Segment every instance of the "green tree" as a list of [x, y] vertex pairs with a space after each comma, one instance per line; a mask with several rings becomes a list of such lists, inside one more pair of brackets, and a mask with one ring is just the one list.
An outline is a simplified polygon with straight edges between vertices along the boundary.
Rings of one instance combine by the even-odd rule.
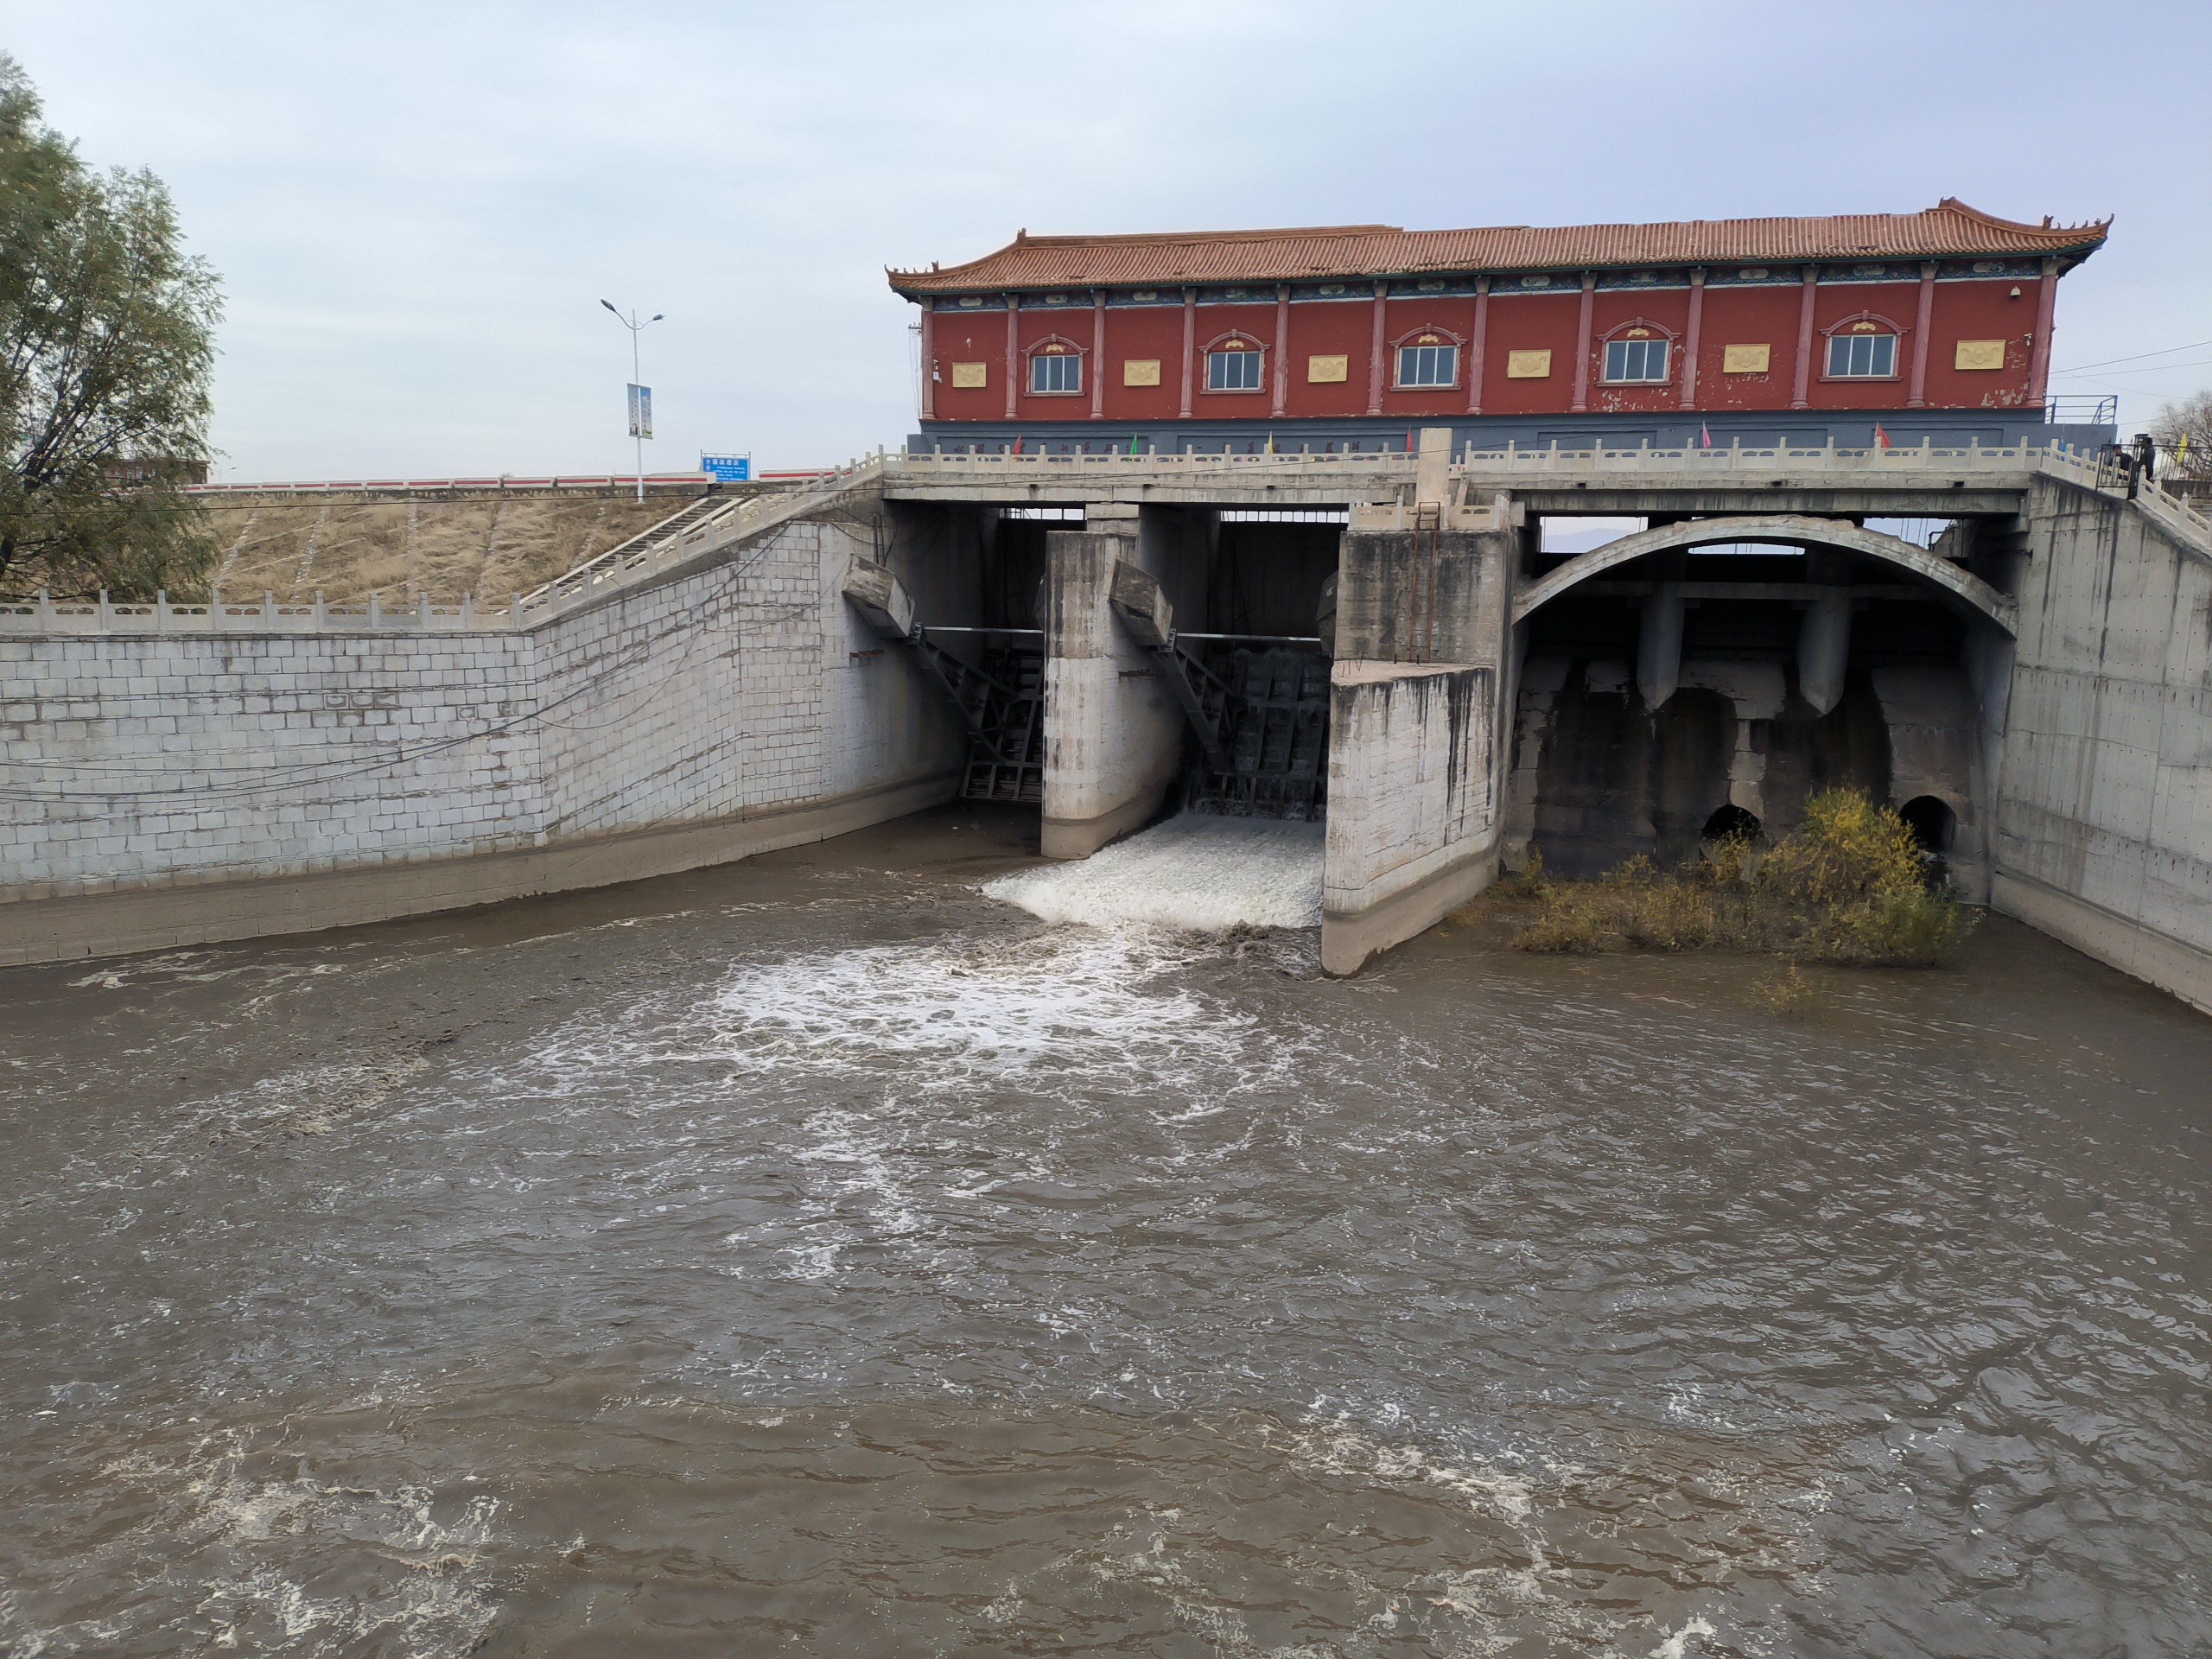
[[83, 164], [71, 143], [41, 124], [39, 98], [15, 60], [0, 53], [0, 438], [8, 466], [0, 480], [0, 588], [20, 593], [41, 586], [79, 596], [104, 588], [118, 597], [148, 598], [162, 587], [181, 596], [200, 588], [214, 553], [203, 515], [181, 487], [207, 464], [213, 327], [221, 314], [217, 278], [203, 259], [183, 254], [171, 198], [149, 171], [99, 173]]

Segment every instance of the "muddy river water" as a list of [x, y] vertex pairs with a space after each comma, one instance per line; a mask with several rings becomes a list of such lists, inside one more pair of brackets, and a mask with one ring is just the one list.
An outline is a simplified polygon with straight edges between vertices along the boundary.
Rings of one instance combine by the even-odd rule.
[[[1350, 982], [1319, 978], [1315, 933], [1295, 926], [1201, 938], [1144, 923], [1173, 882], [1142, 868], [1022, 910], [980, 886], [1025, 866], [1018, 820], [950, 810], [838, 842], [629, 888], [313, 938], [0, 975], [0, 1643], [6, 1655], [2189, 1655], [2212, 1646], [2212, 1023], [2014, 925], [1992, 919], [1952, 970], [1810, 973], [1817, 1001], [1785, 1013], [1761, 997], [1771, 968], [1733, 958], [1530, 958], [1465, 925], [1429, 934]], [[1254, 849], [1270, 919], [1296, 921], [1296, 837]]]

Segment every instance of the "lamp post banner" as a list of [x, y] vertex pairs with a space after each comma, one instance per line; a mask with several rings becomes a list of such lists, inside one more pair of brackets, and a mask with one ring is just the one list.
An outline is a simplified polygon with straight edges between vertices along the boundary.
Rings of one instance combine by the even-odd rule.
[[627, 386], [628, 404], [629, 435], [639, 439], [652, 439], [652, 391], [650, 387], [632, 384]]

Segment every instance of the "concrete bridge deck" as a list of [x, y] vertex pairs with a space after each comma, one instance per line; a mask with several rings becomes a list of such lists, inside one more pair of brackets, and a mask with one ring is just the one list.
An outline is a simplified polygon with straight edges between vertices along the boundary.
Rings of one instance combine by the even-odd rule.
[[[2063, 451], [2024, 446], [2005, 448], [1873, 448], [1562, 449], [1554, 445], [1542, 449], [1469, 450], [1447, 463], [1449, 482], [1477, 499], [1503, 492], [1532, 512], [1629, 516], [1657, 512], [1809, 512], [1913, 516], [2014, 511], [2039, 468], [2075, 466]], [[1416, 487], [1421, 457], [1363, 454], [961, 455], [925, 454], [886, 457], [882, 482], [887, 499], [1055, 505], [1109, 500], [1249, 507], [1336, 506], [1396, 499]]]

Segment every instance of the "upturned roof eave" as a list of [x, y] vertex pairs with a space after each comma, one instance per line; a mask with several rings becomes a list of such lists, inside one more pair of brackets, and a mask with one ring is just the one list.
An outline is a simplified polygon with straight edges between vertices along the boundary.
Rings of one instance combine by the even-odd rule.
[[[1217, 286], [1341, 280], [1387, 281], [1402, 277], [1646, 269], [1681, 270], [1703, 264], [1767, 262], [1786, 264], [2032, 255], [2060, 257], [2067, 270], [2093, 254], [2108, 238], [2112, 217], [2076, 226], [2032, 225], [2002, 219], [1947, 197], [1935, 207], [1910, 215], [1835, 215], [1792, 220], [1698, 220], [1638, 225], [1542, 227], [1491, 226], [1462, 231], [1410, 232], [1390, 226], [1304, 227], [1281, 231], [1030, 238], [1025, 231], [1006, 246], [959, 265], [925, 271], [886, 269], [892, 290], [910, 300], [960, 293], [1041, 292], [1066, 288], [1122, 289], [1155, 286]], [[1952, 214], [2027, 245], [2000, 250], [1935, 241], [1929, 246], [1703, 253], [1592, 252], [1556, 258], [1479, 260], [1452, 257], [1298, 270], [1265, 267], [1236, 275], [1188, 271], [1143, 276], [1090, 275], [1065, 270], [1048, 276], [993, 273], [989, 268], [1042, 250], [1133, 249], [1166, 245], [1211, 247], [1325, 238], [1571, 233], [1637, 235], [1709, 227], [1716, 236], [1748, 225], [1827, 226], [1856, 218], [1891, 218], [1903, 225]]]

